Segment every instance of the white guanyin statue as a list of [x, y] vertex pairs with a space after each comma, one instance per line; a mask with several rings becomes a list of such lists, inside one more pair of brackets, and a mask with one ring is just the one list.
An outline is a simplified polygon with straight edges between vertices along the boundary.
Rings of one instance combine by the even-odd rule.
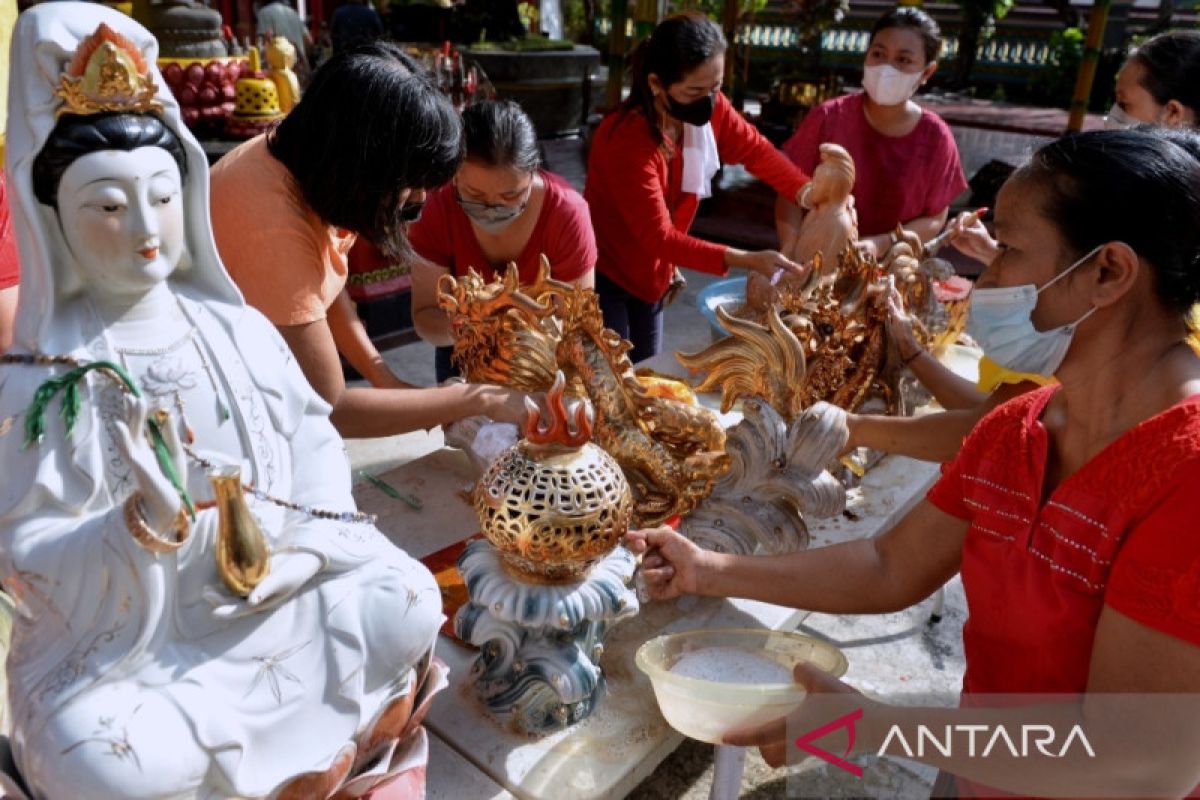
[[[7, 666], [12, 751], [19, 774], [0, 779], [11, 795], [45, 798], [363, 797], [421, 792], [428, 746], [420, 724], [430, 696], [445, 685], [444, 668], [431, 657], [442, 616], [440, 593], [428, 570], [389, 543], [354, 507], [344, 446], [328, 419], [329, 407], [310, 387], [274, 327], [241, 299], [218, 259], [209, 224], [207, 162], [155, 68], [157, 43], [138, 23], [97, 3], [38, 4], [20, 17], [14, 36], [6, 162], [23, 269], [16, 345], [0, 367], [0, 582], [18, 608]], [[243, 496], [269, 547], [269, 571], [238, 593], [217, 564], [219, 516], [209, 474], [234, 468], [253, 489]], [[122, 371], [141, 392], [123, 388]]]

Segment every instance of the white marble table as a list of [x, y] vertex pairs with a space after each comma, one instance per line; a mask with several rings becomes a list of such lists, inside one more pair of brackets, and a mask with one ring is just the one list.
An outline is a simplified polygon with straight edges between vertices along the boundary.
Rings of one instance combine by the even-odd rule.
[[[443, 636], [437, 652], [451, 667], [451, 685], [433, 706], [426, 722], [437, 741], [431, 762], [429, 789], [431, 797], [490, 797], [506, 791], [522, 798], [620, 798], [639, 784], [683, 741], [660, 716], [648, 679], [634, 667], [634, 652], [643, 642], [663, 633], [700, 627], [739, 627], [794, 628], [808, 613], [757, 602], [692, 597], [664, 603], [646, 603], [639, 616], [618, 626], [609, 637], [602, 662], [608, 681], [608, 692], [590, 718], [568, 729], [538, 739], [503, 728], [481, 709], [467, 680], [474, 652]], [[416, 511], [365, 482], [354, 490], [361, 509], [378, 514], [380, 529], [418, 559], [464, 539], [476, 530], [475, 514], [461, 494], [475, 478], [468, 458], [458, 450], [440, 449], [380, 476], [399, 491], [420, 498], [424, 507]], [[936, 465], [889, 456], [868, 472], [860, 487], [848, 495], [849, 516], [808, 521], [813, 547], [875, 535], [891, 526], [922, 497], [938, 473]], [[661, 357], [648, 364], [661, 372], [679, 374], [673, 360]], [[451, 763], [436, 763], [442, 757], [453, 758]]]

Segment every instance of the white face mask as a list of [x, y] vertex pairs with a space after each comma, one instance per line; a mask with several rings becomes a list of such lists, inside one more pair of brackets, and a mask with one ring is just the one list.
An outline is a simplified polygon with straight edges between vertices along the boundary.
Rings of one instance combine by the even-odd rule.
[[1104, 245], [1099, 245], [1040, 288], [1033, 284], [1007, 288], [974, 289], [971, 293], [967, 332], [979, 344], [985, 355], [1001, 367], [1015, 372], [1052, 376], [1068, 352], [1076, 327], [1096, 311], [1094, 307], [1073, 323], [1045, 331], [1039, 331], [1034, 326], [1031, 316], [1037, 305], [1039, 295], [1096, 254]]
[[1107, 129], [1125, 129], [1140, 124], [1140, 121], [1131, 117], [1119, 105], [1113, 104], [1104, 118], [1104, 127]]
[[872, 100], [882, 106], [897, 105], [906, 101], [913, 95], [920, 83], [923, 72], [910, 73], [902, 72], [889, 64], [864, 66], [863, 87]]

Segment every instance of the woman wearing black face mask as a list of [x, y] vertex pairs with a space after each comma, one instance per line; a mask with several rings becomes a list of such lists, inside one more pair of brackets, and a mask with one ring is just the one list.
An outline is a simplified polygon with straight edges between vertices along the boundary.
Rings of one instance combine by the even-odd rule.
[[[413, 255], [404, 229], [420, 215], [427, 191], [452, 179], [461, 161], [461, 126], [456, 111], [413, 61], [392, 43], [376, 42], [336, 56], [319, 69], [301, 101], [274, 131], [245, 143], [226, 156], [211, 171], [211, 209], [215, 239], [224, 264], [246, 298], [278, 328], [314, 389], [333, 406], [331, 419], [344, 437], [389, 435], [436, 425], [479, 413], [512, 422], [524, 418], [523, 395], [496, 387], [472, 386], [418, 389], [396, 379], [371, 342], [345, 291], [348, 252], [358, 236], [368, 240], [392, 260], [408, 261]], [[372, 383], [373, 388], [346, 387], [338, 352]]]
[[598, 249], [596, 285], [607, 325], [635, 344], [631, 356], [637, 362], [661, 350], [663, 304], [678, 266], [721, 275], [734, 266], [772, 276], [778, 272], [804, 269], [775, 251], [748, 252], [700, 240], [687, 235], [700, 199], [709, 195], [711, 178], [721, 163], [741, 163], [787, 198], [796, 200], [808, 179], [737, 113], [719, 92], [724, 70], [725, 39], [716, 24], [700, 14], [681, 14], [666, 19], [635, 51], [632, 61], [632, 90], [626, 102], [603, 121], [592, 140], [585, 197], [589, 203]]
[[464, 161], [453, 182], [431, 192], [420, 221], [408, 228], [412, 245], [421, 258], [412, 269], [412, 312], [417, 332], [426, 340], [438, 346], [436, 368], [439, 383], [454, 374], [450, 360], [452, 339], [448, 316], [437, 305], [437, 282], [443, 274], [465, 275], [472, 268], [490, 281], [510, 263], [516, 263], [523, 284], [536, 279], [542, 254], [550, 261], [553, 278], [591, 288], [597, 251], [586, 202], [565, 180], [541, 168], [534, 125], [518, 105], [508, 100], [476, 104], [463, 112]]

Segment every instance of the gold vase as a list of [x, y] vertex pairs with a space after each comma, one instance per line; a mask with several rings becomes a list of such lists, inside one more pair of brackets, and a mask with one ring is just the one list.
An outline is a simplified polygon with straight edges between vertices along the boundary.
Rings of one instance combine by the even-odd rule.
[[218, 535], [215, 551], [217, 570], [225, 585], [236, 595], [246, 597], [269, 573], [270, 548], [267, 538], [250, 511], [244, 497], [239, 466], [218, 467], [208, 476], [214, 490], [218, 512]]

